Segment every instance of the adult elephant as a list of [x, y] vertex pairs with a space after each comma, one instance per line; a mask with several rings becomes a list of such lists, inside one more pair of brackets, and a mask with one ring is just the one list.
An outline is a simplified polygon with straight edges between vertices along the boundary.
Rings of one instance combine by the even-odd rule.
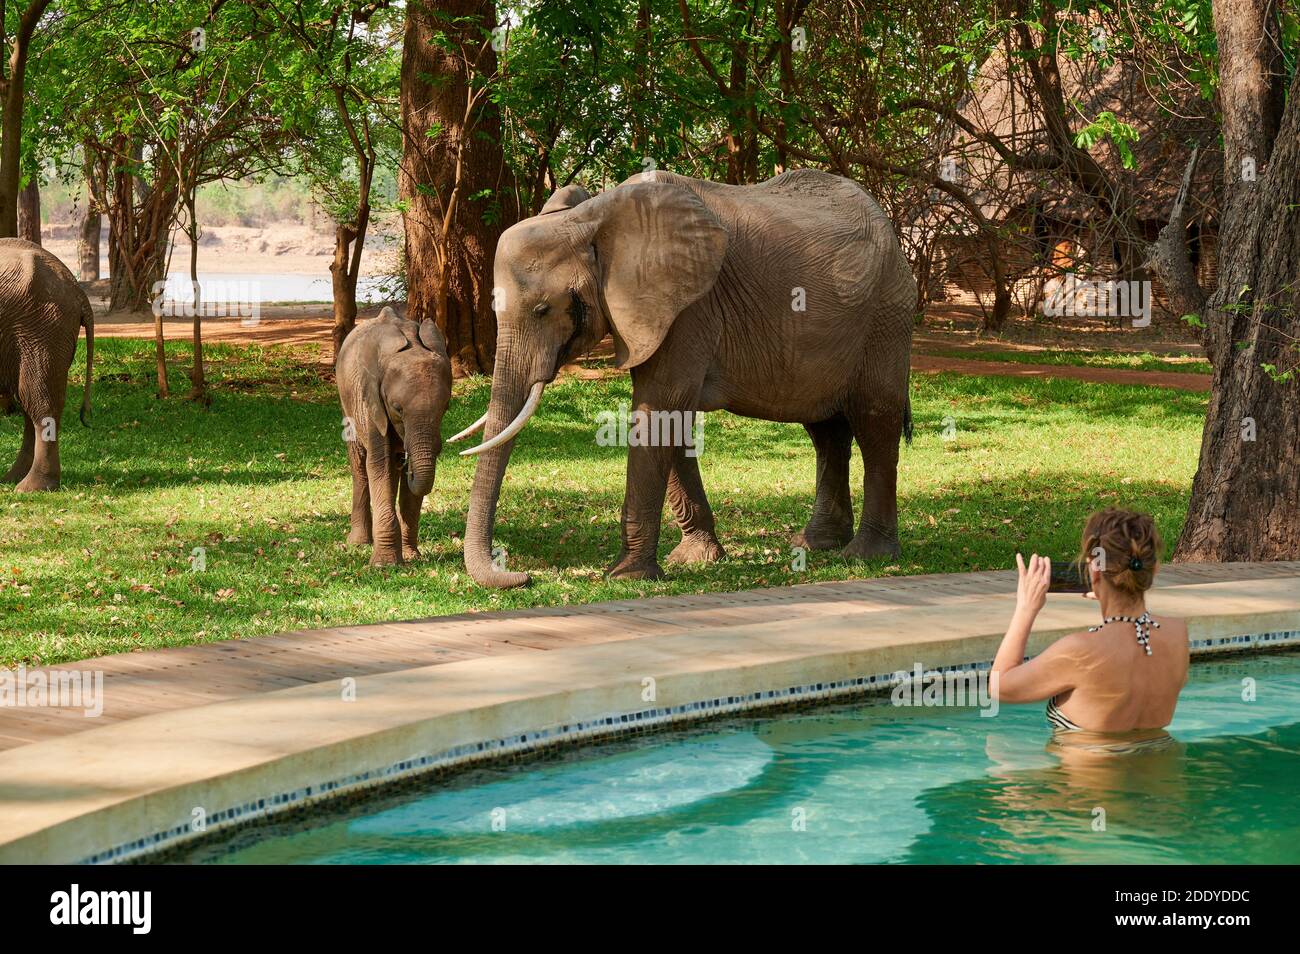
[[[498, 588], [524, 585], [529, 575], [493, 564], [492, 538], [497, 503], [512, 444], [560, 368], [611, 334], [618, 367], [632, 370], [634, 412], [728, 410], [741, 416], [804, 424], [817, 451], [816, 498], [810, 520], [794, 542], [817, 550], [838, 547], [856, 558], [897, 554], [896, 474], [900, 435], [911, 436], [908, 383], [916, 286], [889, 221], [875, 201], [851, 180], [815, 170], [796, 170], [754, 186], [730, 186], [657, 171], [638, 175], [595, 198], [575, 186], [555, 193], [540, 214], [514, 225], [500, 238], [493, 267], [499, 331], [489, 412], [457, 439], [483, 426], [485, 441], [464, 453], [479, 453], [464, 544], [465, 566], [477, 583]], [[657, 546], [665, 491], [683, 537], [669, 563], [717, 559], [724, 556], [694, 456], [679, 445], [630, 447], [622, 522], [622, 551], [608, 573], [620, 578], [658, 578]], [[855, 535], [848, 481], [854, 438], [866, 464], [861, 524]]]
[[15, 463], [0, 480], [15, 484], [19, 492], [59, 489], [61, 474], [58, 440], [69, 372], [82, 326], [86, 328], [86, 380], [80, 414], [83, 425], [89, 412], [92, 382], [94, 323], [90, 303], [71, 272], [57, 257], [37, 245], [17, 238], [0, 239], [0, 395], [16, 399], [25, 417], [22, 443]]

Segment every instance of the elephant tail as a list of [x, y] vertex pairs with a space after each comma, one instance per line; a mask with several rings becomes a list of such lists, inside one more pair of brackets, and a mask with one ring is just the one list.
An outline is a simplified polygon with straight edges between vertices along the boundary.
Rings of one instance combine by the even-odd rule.
[[907, 444], [911, 446], [913, 435], [913, 421], [909, 395], [906, 399], [903, 420], [903, 436]]
[[87, 300], [83, 309], [81, 323], [86, 328], [86, 370], [82, 404], [80, 410], [79, 416], [83, 426], [89, 426], [88, 417], [90, 412], [91, 396], [93, 380], [94, 322], [93, 310]]

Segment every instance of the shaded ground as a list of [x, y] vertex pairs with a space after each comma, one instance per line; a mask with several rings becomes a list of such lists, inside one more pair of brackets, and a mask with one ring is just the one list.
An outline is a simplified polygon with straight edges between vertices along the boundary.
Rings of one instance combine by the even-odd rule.
[[1008, 375], [1018, 377], [1062, 378], [1100, 383], [1147, 385], [1205, 392], [1209, 392], [1212, 379], [1209, 374], [1146, 370], [1123, 370], [1114, 368], [1037, 364], [1018, 362], [958, 358], [914, 352], [911, 365], [914, 372], [929, 373], [942, 372], [975, 375]]
[[[1036, 322], [1010, 322], [1005, 335], [994, 338], [979, 333], [979, 309], [936, 306], [918, 329], [914, 342], [913, 370], [920, 372], [1060, 378], [1100, 383], [1139, 384], [1199, 391], [1209, 390], [1208, 367], [1194, 339], [1172, 337], [1175, 328], [1162, 328], [1163, 337], [1148, 336], [1152, 329], [1114, 328], [1095, 321], [1068, 328]], [[205, 342], [300, 346], [321, 344], [319, 362], [329, 366], [333, 356], [329, 342], [332, 319], [320, 304], [263, 305], [259, 319], [209, 318], [203, 324]], [[116, 313], [97, 319], [96, 335], [114, 338], [153, 338], [153, 318], [142, 321], [138, 314]], [[168, 341], [188, 341], [192, 332], [190, 320], [164, 321], [164, 334]], [[609, 341], [581, 363], [588, 368], [606, 366], [611, 352]], [[379, 305], [361, 309], [362, 320], [379, 313]]]

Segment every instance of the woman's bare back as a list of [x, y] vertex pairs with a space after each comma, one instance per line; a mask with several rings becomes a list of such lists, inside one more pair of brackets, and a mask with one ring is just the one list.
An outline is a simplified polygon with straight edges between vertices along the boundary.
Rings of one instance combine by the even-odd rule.
[[1182, 619], [1151, 615], [1157, 626], [1151, 626], [1149, 638], [1150, 654], [1139, 644], [1133, 622], [1117, 621], [1106, 624], [1094, 632], [1084, 632], [1065, 637], [1078, 675], [1074, 688], [1059, 694], [1055, 700], [1058, 711], [1077, 727], [1095, 732], [1125, 732], [1137, 729], [1165, 728], [1172, 720], [1180, 691], [1187, 681], [1189, 652], [1186, 623]]

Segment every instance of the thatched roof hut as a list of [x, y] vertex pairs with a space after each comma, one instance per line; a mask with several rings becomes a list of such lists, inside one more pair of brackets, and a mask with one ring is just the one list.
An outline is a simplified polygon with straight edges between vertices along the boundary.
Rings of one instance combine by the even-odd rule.
[[[1007, 271], [1024, 308], [1041, 296], [1042, 283], [1066, 270], [1105, 275], [1118, 269], [1122, 242], [1152, 242], [1167, 220], [1194, 144], [1202, 148], [1189, 199], [1189, 240], [1194, 263], [1204, 279], [1212, 279], [1217, 215], [1216, 198], [1222, 166], [1210, 106], [1190, 90], [1177, 95], [1153, 87], [1146, 74], [1131, 64], [1086, 55], [1076, 59], [1059, 56], [1064, 100], [1074, 112], [1068, 123], [1076, 131], [1109, 117], [1132, 128], [1137, 137], [1126, 144], [1132, 159], [1126, 164], [1122, 147], [1102, 136], [1088, 149], [1113, 185], [1112, 204], [1133, 222], [1136, 235], [1125, 233], [1118, 216], [1107, 216], [1095, 199], [1073, 183], [1065, 170], [1011, 165], [986, 138], [993, 136], [1015, 156], [1043, 155], [1049, 138], [1025, 68], [1008, 70], [1006, 58], [998, 55], [987, 60], [958, 111], [970, 131], [955, 123], [949, 148], [940, 163], [940, 173], [967, 192], [988, 221], [1000, 230]], [[936, 297], [979, 302], [992, 291], [987, 247], [967, 218], [966, 227], [954, 229], [949, 223], [935, 245], [942, 260]], [[933, 211], [930, 224], [951, 218], [957, 201], [936, 191], [933, 198], [949, 208]]]

